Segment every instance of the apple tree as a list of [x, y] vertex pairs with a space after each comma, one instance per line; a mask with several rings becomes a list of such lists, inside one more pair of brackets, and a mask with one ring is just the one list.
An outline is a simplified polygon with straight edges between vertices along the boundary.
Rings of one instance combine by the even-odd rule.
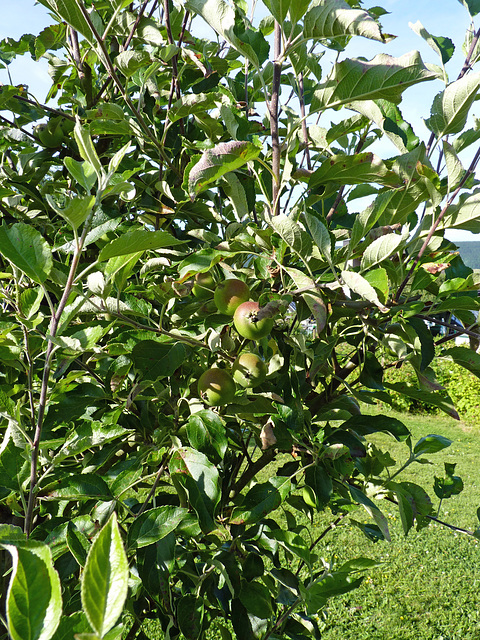
[[[466, 267], [445, 232], [451, 228], [480, 232], [480, 193], [474, 173], [480, 156], [480, 126], [470, 113], [479, 90], [477, 1], [462, 0], [473, 21], [464, 44], [465, 63], [458, 76], [448, 77], [454, 44], [417, 23], [413, 28], [430, 45], [433, 62], [424, 62], [416, 50], [394, 58], [387, 50], [392, 37], [381, 28], [382, 7], [366, 10], [359, 0], [264, 0], [261, 7], [223, 0], [41, 0], [52, 20], [40, 33], [0, 41], [0, 61], [5, 69], [19, 55], [47, 61], [52, 83], [45, 101], [29, 93], [28, 78], [0, 86], [0, 425], [0, 556], [2, 564], [1, 637], [19, 640], [145, 638], [152, 619], [165, 638], [200, 639], [212, 627], [223, 639], [319, 638], [318, 616], [330, 598], [356, 588], [373, 562], [363, 556], [338, 565], [322, 561], [324, 538], [335, 539], [335, 527], [348, 522], [370, 539], [390, 540], [384, 502], [396, 503], [404, 531], [426, 527], [435, 516], [430, 489], [402, 480], [402, 470], [451, 444], [445, 437], [427, 434], [415, 443], [404, 423], [375, 409], [379, 401], [389, 404], [393, 392], [424, 400], [458, 419], [452, 400], [440, 389], [430, 364], [437, 358], [450, 358], [480, 377], [480, 358], [474, 349], [452, 346], [453, 337], [464, 333], [476, 342], [479, 274]], [[401, 110], [402, 96], [410, 87], [436, 81], [439, 90], [425, 119], [430, 135], [421, 141]], [[378, 432], [405, 443], [405, 459], [397, 462], [371, 441]], [[371, 59], [348, 56], [350, 40], [374, 40], [386, 50]], [[410, 367], [418, 384], [388, 383], [383, 374], [390, 367]], [[461, 482], [452, 472], [434, 491], [441, 500], [461, 491]], [[320, 514], [330, 522], [315, 540], [309, 530]], [[430, 329], [435, 321], [449, 330], [439, 338]]]

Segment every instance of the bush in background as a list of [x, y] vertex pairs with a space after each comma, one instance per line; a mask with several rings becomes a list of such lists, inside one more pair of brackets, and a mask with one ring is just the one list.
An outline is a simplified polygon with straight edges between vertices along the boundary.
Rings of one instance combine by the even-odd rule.
[[[471, 373], [451, 360], [446, 358], [437, 360], [432, 366], [437, 382], [445, 389], [442, 393], [445, 397], [450, 396], [462, 420], [472, 425], [480, 426], [480, 388], [477, 378]], [[416, 399], [391, 391], [392, 407], [398, 411], [414, 414], [443, 414], [439, 408]], [[403, 383], [415, 387], [419, 386], [418, 379], [413, 368], [406, 364], [400, 368], [392, 368], [386, 369], [384, 377], [385, 381], [391, 383]]]

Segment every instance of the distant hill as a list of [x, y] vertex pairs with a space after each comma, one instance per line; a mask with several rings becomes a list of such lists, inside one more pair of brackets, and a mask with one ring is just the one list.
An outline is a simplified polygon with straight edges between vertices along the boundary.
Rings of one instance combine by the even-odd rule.
[[455, 244], [458, 246], [460, 254], [464, 263], [468, 266], [473, 269], [480, 269], [480, 241], [467, 241], [461, 242], [455, 241]]

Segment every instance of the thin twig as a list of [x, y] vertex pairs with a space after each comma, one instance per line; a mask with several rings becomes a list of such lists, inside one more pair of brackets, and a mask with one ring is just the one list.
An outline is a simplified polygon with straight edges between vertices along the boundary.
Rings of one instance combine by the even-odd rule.
[[[456, 80], [460, 80], [471, 68], [471, 60], [479, 39], [480, 35], [480, 28], [475, 33], [473, 38], [468, 52], [461, 70]], [[433, 143], [435, 139], [435, 134], [432, 132], [426, 147], [427, 156]]]
[[458, 186], [445, 205], [439, 215], [437, 219], [432, 225], [426, 238], [420, 250], [415, 258], [411, 267], [399, 288], [395, 297], [395, 301], [398, 302], [403, 291], [415, 269], [428, 246], [431, 239], [448, 210], [451, 205], [469, 177], [473, 174], [480, 159], [480, 147], [476, 153], [469, 167]]

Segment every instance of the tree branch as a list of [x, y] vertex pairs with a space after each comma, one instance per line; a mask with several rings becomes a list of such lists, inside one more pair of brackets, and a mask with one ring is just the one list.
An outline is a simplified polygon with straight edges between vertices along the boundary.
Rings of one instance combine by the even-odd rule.
[[278, 125], [279, 115], [279, 100], [282, 64], [279, 61], [281, 53], [281, 25], [275, 21], [274, 38], [274, 62], [272, 92], [269, 108], [272, 150], [272, 200], [271, 211], [272, 215], [279, 215], [280, 181], [280, 166], [281, 152], [279, 140], [279, 129]]

